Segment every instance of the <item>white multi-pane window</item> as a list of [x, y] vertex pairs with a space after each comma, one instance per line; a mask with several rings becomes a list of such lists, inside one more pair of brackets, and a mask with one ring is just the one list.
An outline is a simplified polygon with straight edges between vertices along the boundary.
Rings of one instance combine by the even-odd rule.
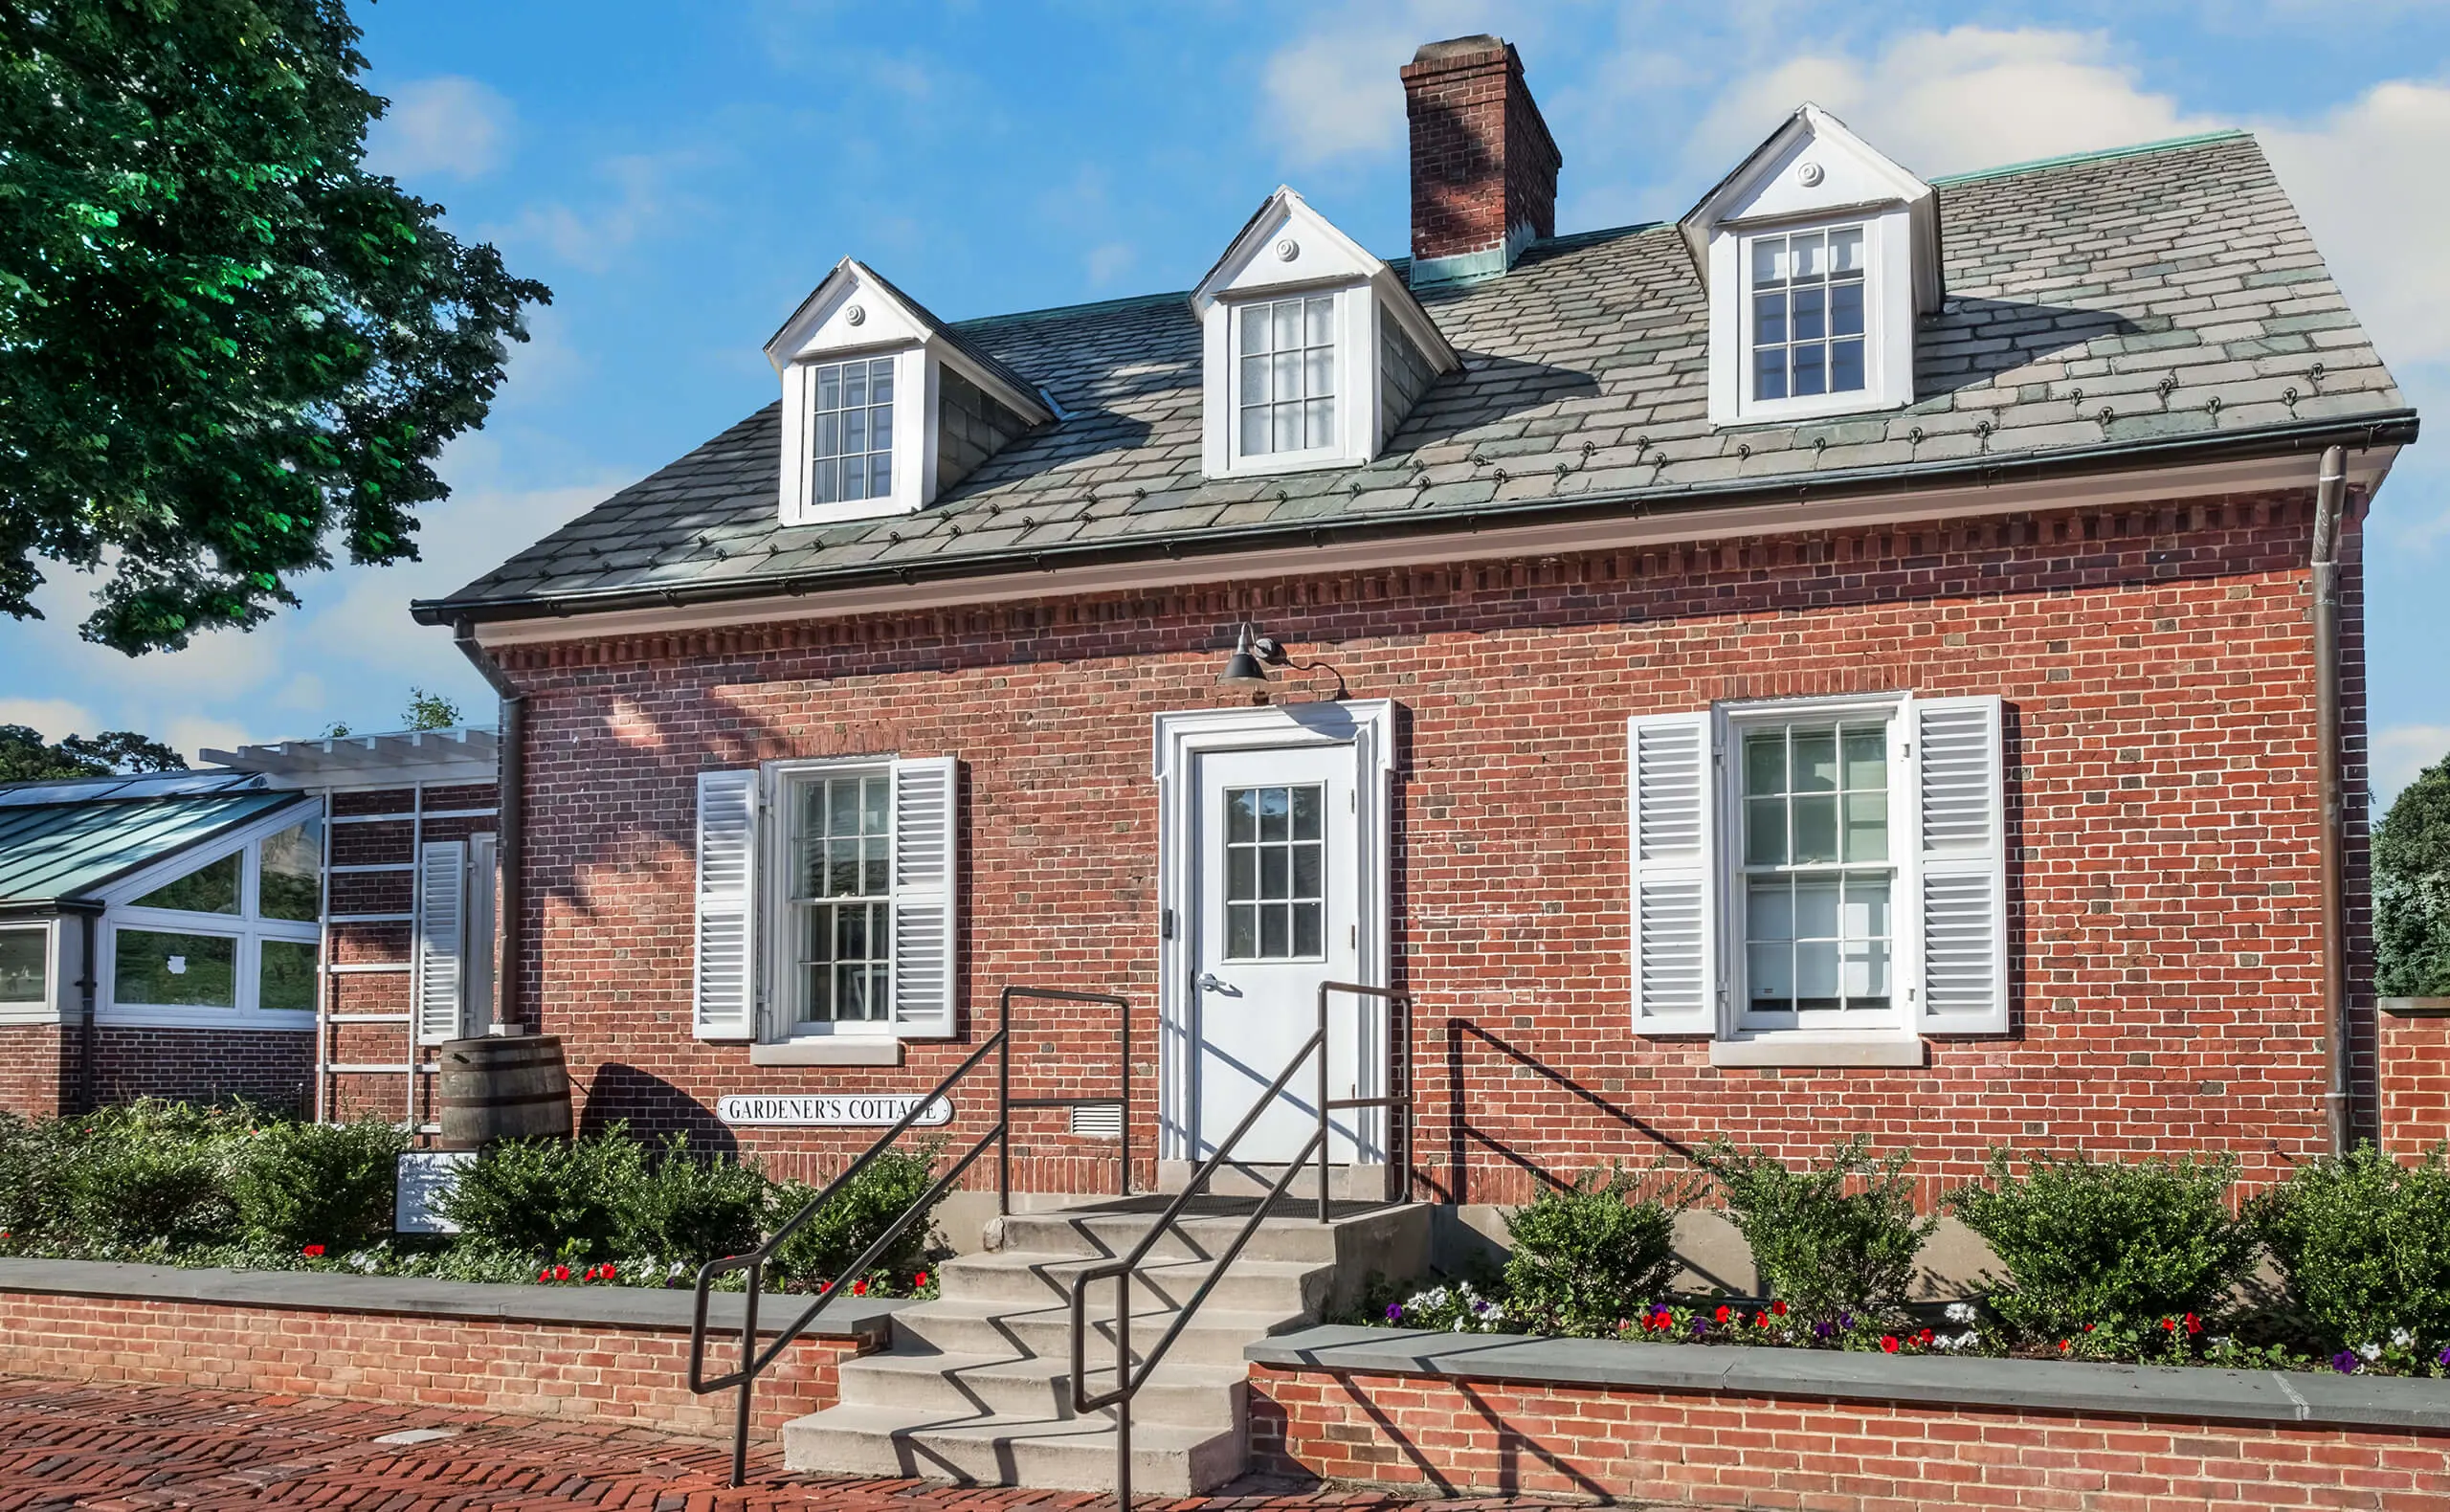
[[47, 923], [29, 925], [0, 927], [0, 1010], [46, 1008], [52, 1000], [48, 973], [51, 930]]
[[1325, 844], [1324, 831], [1325, 787], [1316, 784], [1230, 789], [1226, 792], [1226, 890], [1227, 959], [1238, 961], [1303, 960], [1324, 957]]
[[892, 1017], [892, 782], [889, 770], [880, 768], [816, 777], [792, 783], [791, 889], [789, 903], [795, 942], [794, 1030], [799, 1033], [834, 1025], [883, 1022]]
[[298, 820], [113, 903], [106, 932], [111, 1009], [115, 1014], [160, 1013], [166, 1022], [202, 1021], [221, 1015], [307, 1014], [316, 1007], [321, 950], [323, 820], [311, 816]]
[[892, 461], [895, 392], [895, 359], [888, 357], [816, 365], [809, 374], [811, 457], [810, 500], [816, 504], [889, 498], [892, 492]]
[[1891, 743], [1887, 720], [1748, 724], [1741, 728], [1740, 853], [1744, 1005], [1747, 1021], [1762, 1027], [1852, 1027], [1885, 1022], [1893, 1006], [1893, 914], [1896, 875], [1891, 850]]
[[1244, 304], [1236, 312], [1237, 447], [1241, 456], [1255, 457], [1320, 451], [1337, 446], [1337, 298], [1326, 294]]
[[1750, 398], [1757, 403], [1864, 390], [1866, 386], [1865, 228], [1858, 225], [1759, 234], [1749, 240]]

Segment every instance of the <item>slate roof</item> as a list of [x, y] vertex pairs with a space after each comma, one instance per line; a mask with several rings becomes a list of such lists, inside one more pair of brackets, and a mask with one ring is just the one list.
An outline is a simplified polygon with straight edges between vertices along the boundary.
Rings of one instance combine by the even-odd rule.
[[1115, 556], [1229, 551], [1359, 533], [1481, 528], [1635, 502], [1686, 509], [1770, 493], [2011, 474], [2022, 466], [2085, 469], [2313, 444], [2344, 434], [2403, 443], [2416, 428], [2405, 404], [2251, 136], [2227, 133], [1937, 180], [1947, 298], [1917, 334], [1917, 404], [1863, 417], [1713, 430], [1706, 417], [1706, 321], [1700, 279], [1673, 223], [1563, 235], [1534, 245], [1504, 277], [1417, 292], [1465, 363], [1428, 390], [1380, 459], [1357, 469], [1203, 480], [1199, 334], [1182, 293], [958, 322], [962, 337], [1057, 397], [1068, 415], [1012, 443], [927, 510], [882, 520], [789, 529], [778, 524], [778, 406], [769, 405], [450, 596], [414, 606], [425, 623], [573, 612], [1016, 570]]
[[301, 800], [300, 793], [256, 789], [149, 797], [75, 798], [62, 794], [57, 801], [38, 801], [44, 794], [21, 789], [0, 808], [0, 911], [80, 901], [120, 877]]

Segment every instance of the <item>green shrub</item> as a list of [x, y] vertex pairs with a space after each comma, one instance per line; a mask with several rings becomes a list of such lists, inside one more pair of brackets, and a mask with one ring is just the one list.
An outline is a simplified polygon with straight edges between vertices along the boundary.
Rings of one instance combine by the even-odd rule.
[[208, 1108], [148, 1100], [85, 1116], [78, 1122], [57, 1176], [65, 1212], [60, 1239], [74, 1246], [143, 1247], [158, 1243], [172, 1249], [227, 1241], [236, 1234], [236, 1211], [229, 1189], [236, 1141], [260, 1117], [249, 1108]]
[[393, 1123], [368, 1119], [343, 1124], [285, 1123], [265, 1125], [240, 1146], [230, 1184], [238, 1220], [250, 1240], [280, 1249], [322, 1243], [336, 1252], [373, 1241], [391, 1233], [398, 1158], [409, 1146], [409, 1137]]
[[2450, 1343], [2450, 1169], [2439, 1145], [2419, 1164], [2406, 1167], [2364, 1144], [2345, 1158], [2315, 1161], [2296, 1167], [2286, 1182], [2257, 1199], [2249, 1212], [2286, 1277], [2292, 1300], [2329, 1335], [2328, 1342], [2351, 1348], [2396, 1343], [2394, 1335], [2410, 1335], [2409, 1345], [2424, 1356]]
[[[786, 1241], [776, 1257], [776, 1269], [786, 1280], [802, 1284], [845, 1279], [843, 1273], [894, 1221], [922, 1198], [932, 1181], [938, 1145], [932, 1143], [914, 1150], [886, 1149]], [[937, 1238], [931, 1220], [924, 1214], [912, 1222], [872, 1268], [903, 1280], [923, 1267]], [[766, 1232], [772, 1233], [815, 1198], [821, 1189], [788, 1181], [772, 1189]]]
[[2376, 989], [2386, 995], [2450, 995], [2450, 759], [2425, 768], [2398, 796], [2371, 837]]
[[1900, 1308], [1912, 1283], [1915, 1257], [1937, 1219], [1917, 1219], [1905, 1168], [1911, 1153], [1902, 1150], [1882, 1158], [1871, 1155], [1867, 1136], [1838, 1144], [1826, 1164], [1799, 1172], [1762, 1151], [1745, 1152], [1721, 1140], [1696, 1154], [1695, 1161], [1721, 1185], [1732, 1221], [1750, 1248], [1762, 1289], [1812, 1323], [1838, 1320], [1842, 1314], [1887, 1315]]
[[600, 1134], [572, 1140], [508, 1140], [490, 1145], [461, 1169], [452, 1190], [436, 1201], [436, 1212], [460, 1228], [463, 1241], [525, 1256], [589, 1258], [614, 1257], [625, 1233], [626, 1209], [651, 1178], [645, 1148], [617, 1122]]
[[683, 1134], [670, 1134], [650, 1175], [620, 1203], [617, 1240], [620, 1255], [682, 1260], [692, 1266], [757, 1245], [770, 1185], [757, 1167], [726, 1158], [702, 1159], [689, 1154]]
[[2238, 1171], [2235, 1155], [2179, 1160], [2159, 1157], [2128, 1162], [2033, 1155], [2016, 1177], [2008, 1151], [1991, 1157], [1989, 1184], [1972, 1184], [1950, 1194], [1949, 1206], [1971, 1230], [1987, 1241], [2007, 1272], [2008, 1285], [1989, 1299], [2002, 1318], [2031, 1336], [2055, 1340], [2090, 1326], [2149, 1327], [2167, 1318], [2225, 1312], [2230, 1292], [2255, 1263], [2255, 1234], [2230, 1212], [2228, 1197]]
[[64, 1178], [77, 1146], [77, 1126], [57, 1119], [32, 1120], [0, 1111], [0, 1234], [8, 1234], [8, 1246], [18, 1251], [56, 1242], [71, 1229], [69, 1195]]
[[1533, 1202], [1506, 1217], [1513, 1251], [1504, 1267], [1508, 1312], [1516, 1325], [1568, 1334], [1613, 1334], [1616, 1322], [1662, 1293], [1681, 1265], [1673, 1252], [1674, 1216], [1694, 1200], [1688, 1190], [1634, 1201], [1639, 1180], [1613, 1166], [1606, 1171], [1588, 1171], [1568, 1190], [1542, 1190]]

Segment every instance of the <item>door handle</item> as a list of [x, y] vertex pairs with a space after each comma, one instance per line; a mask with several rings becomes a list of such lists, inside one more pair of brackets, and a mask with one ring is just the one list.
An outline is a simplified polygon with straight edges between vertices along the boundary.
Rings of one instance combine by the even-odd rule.
[[1200, 990], [1219, 993], [1230, 996], [1240, 996], [1238, 989], [1215, 976], [1214, 972], [1203, 972], [1194, 984]]

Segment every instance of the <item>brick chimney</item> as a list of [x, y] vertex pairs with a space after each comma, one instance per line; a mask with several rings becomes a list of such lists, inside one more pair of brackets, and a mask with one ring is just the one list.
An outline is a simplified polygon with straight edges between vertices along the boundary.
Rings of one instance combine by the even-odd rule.
[[1554, 234], [1554, 200], [1561, 155], [1525, 82], [1522, 64], [1513, 47], [1499, 36], [1479, 34], [1423, 45], [1402, 71], [1411, 134], [1413, 284], [1421, 284], [1503, 272], [1530, 240]]

